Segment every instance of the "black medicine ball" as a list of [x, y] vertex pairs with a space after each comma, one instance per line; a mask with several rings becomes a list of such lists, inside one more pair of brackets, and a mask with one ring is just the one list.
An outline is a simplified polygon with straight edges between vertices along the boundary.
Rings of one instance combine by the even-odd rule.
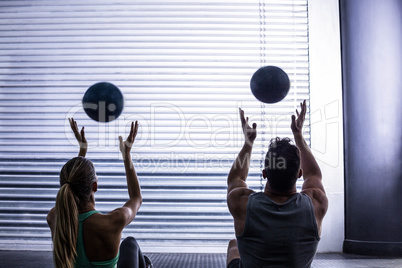
[[289, 91], [290, 87], [290, 81], [288, 75], [281, 68], [274, 66], [266, 66], [258, 69], [253, 75], [250, 82], [250, 87], [253, 94], [259, 101], [266, 103], [275, 103], [280, 101], [285, 98]]
[[124, 104], [124, 100], [123, 95], [119, 89], [114, 85], [110, 83], [106, 82], [101, 82], [93, 85], [86, 91], [82, 100], [83, 107], [87, 115], [92, 119], [99, 122], [109, 122], [114, 120], [118, 118], [123, 110]]

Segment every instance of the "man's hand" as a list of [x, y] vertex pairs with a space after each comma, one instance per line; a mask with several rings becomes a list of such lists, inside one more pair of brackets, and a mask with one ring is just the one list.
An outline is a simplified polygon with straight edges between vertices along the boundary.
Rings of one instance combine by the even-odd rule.
[[300, 103], [301, 111], [299, 115], [299, 113], [297, 109], [296, 108], [297, 120], [294, 114], [292, 117], [291, 128], [294, 135], [297, 135], [302, 134], [302, 128], [304, 123], [306, 111], [306, 100], [304, 100], [303, 103]]
[[245, 141], [248, 145], [252, 145], [257, 135], [257, 129], [256, 131], [257, 124], [253, 122], [253, 126], [252, 129], [249, 125], [248, 121], [248, 117], [246, 118], [245, 119], [244, 112], [240, 107], [239, 109], [240, 118], [241, 122], [243, 131], [245, 137]]
[[79, 144], [80, 148], [79, 156], [81, 156], [85, 157], [87, 151], [88, 145], [87, 141], [85, 137], [84, 126], [79, 133], [76, 121], [72, 118], [68, 118], [70, 125], [71, 128]]
[[123, 156], [123, 159], [127, 159], [125, 158], [130, 155], [131, 148], [134, 142], [135, 138], [137, 134], [138, 128], [138, 121], [136, 121], [134, 126], [134, 122], [132, 122], [131, 127], [131, 129], [126, 141], [123, 142], [123, 140], [122, 136], [119, 136], [120, 148], [120, 150]]

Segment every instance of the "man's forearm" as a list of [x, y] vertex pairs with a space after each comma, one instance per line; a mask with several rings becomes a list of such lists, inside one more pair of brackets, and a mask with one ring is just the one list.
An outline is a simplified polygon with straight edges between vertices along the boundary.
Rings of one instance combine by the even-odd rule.
[[246, 181], [248, 175], [249, 169], [252, 150], [253, 143], [247, 142], [245, 142], [242, 148], [232, 166], [228, 176], [228, 181], [232, 178], [239, 178], [244, 181]]
[[295, 142], [300, 151], [301, 161], [301, 167], [303, 171], [303, 175], [305, 179], [306, 178], [310, 176], [315, 176], [322, 177], [320, 168], [319, 167], [313, 155], [302, 134], [300, 133], [294, 135]]

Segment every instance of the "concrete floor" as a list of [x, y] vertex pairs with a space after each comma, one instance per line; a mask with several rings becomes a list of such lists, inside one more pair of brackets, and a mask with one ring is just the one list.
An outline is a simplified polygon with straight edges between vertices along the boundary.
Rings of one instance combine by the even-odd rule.
[[[317, 254], [312, 266], [314, 268], [402, 268], [402, 258], [380, 258], [361, 256], [346, 254]], [[153, 262], [155, 268], [225, 268], [226, 254], [192, 254], [180, 253], [170, 254], [165, 253], [161, 254], [155, 253], [146, 254]], [[52, 255], [49, 251], [3, 251], [0, 251], [0, 268], [11, 268], [53, 268]]]

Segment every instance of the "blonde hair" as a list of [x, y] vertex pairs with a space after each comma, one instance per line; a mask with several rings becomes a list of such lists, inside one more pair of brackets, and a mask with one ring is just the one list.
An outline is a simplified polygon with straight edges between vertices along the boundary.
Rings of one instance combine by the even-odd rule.
[[76, 248], [78, 233], [78, 221], [79, 209], [84, 207], [85, 205], [90, 199], [93, 183], [96, 182], [96, 175], [95, 170], [91, 161], [83, 157], [77, 157], [68, 161], [63, 167], [60, 174], [60, 183], [61, 187], [56, 198], [56, 223], [53, 241], [53, 255], [55, 266], [57, 268], [65, 267], [70, 268], [74, 267], [76, 255], [77, 255]]

